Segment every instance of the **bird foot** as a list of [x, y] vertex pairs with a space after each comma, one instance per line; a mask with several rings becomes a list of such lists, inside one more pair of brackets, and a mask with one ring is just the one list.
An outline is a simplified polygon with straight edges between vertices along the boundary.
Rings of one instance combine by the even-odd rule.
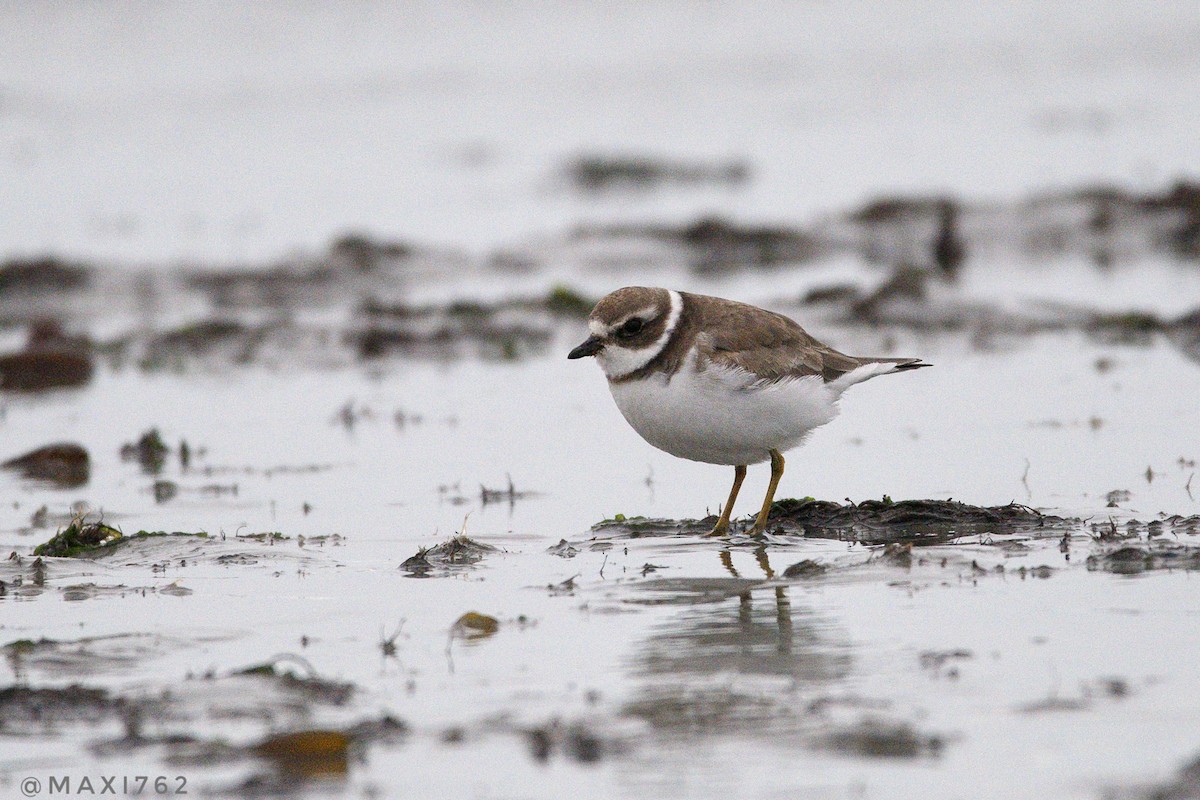
[[704, 535], [708, 537], [719, 537], [728, 535], [729, 531], [729, 522], [722, 520], [716, 524], [712, 530]]

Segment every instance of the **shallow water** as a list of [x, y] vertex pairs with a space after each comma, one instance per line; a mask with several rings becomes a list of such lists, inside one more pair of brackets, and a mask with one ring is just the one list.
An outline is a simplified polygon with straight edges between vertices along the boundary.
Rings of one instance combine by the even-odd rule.
[[[1197, 750], [1197, 639], [1191, 571], [1165, 568], [1128, 576], [1087, 567], [1087, 556], [1111, 551], [1091, 523], [1200, 512], [1193, 461], [1200, 370], [1164, 340], [1140, 347], [1101, 345], [1078, 334], [1038, 335], [983, 353], [954, 336], [899, 336], [892, 350], [925, 356], [936, 368], [874, 380], [847, 393], [840, 416], [790, 456], [780, 496], [954, 498], [989, 506], [1017, 502], [1085, 519], [1047, 536], [965, 534], [896, 559], [854, 542], [786, 535], [718, 542], [691, 535], [631, 536], [591, 525], [617, 514], [694, 519], [716, 509], [727, 491], [728, 470], [675, 460], [649, 448], [624, 426], [594, 365], [561, 357], [577, 333], [567, 326], [550, 352], [518, 362], [388, 360], [375, 367], [250, 366], [165, 373], [103, 369], [85, 389], [6, 399], [1, 424], [5, 457], [52, 440], [77, 440], [93, 454], [91, 482], [76, 491], [34, 486], [2, 472], [1, 543], [21, 557], [4, 563], [3, 640], [57, 640], [7, 662], [5, 682], [40, 688], [81, 684], [144, 702], [170, 687], [172, 701], [141, 713], [140, 735], [152, 740], [179, 733], [248, 747], [274, 731], [351, 726], [389, 714], [412, 727], [405, 738], [367, 740], [344, 773], [308, 780], [249, 755], [182, 759], [180, 743], [118, 747], [127, 723], [109, 713], [93, 724], [25, 722], [22, 736], [0, 736], [0, 766], [10, 786], [26, 775], [165, 770], [205, 793], [235, 792], [251, 774], [284, 775], [274, 792], [401, 795], [417, 785], [432, 795], [557, 796], [568, 786], [584, 796], [895, 796], [1098, 797], [1109, 789], [1165, 780]], [[29, 551], [65, 524], [79, 499], [121, 530], [207, 531], [208, 538], [140, 539], [97, 561], [45, 559], [40, 580]], [[119, 457], [120, 446], [156, 425], [170, 446], [185, 438], [195, 454], [188, 472], [172, 456], [159, 477], [179, 484], [175, 498], [156, 503], [152, 476]], [[232, 674], [281, 654], [280, 670], [351, 684], [354, 694], [339, 704]], [[461, 532], [498, 550], [421, 574], [399, 568], [415, 552]], [[471, 639], [453, 633], [454, 621], [472, 610], [498, 619], [499, 631]], [[870, 349], [875, 332], [846, 329], [838, 343], [850, 351]], [[750, 514], [766, 476], [756, 468], [744, 489], [740, 513]], [[1194, 528], [1162, 531], [1163, 541], [1194, 548]], [[480, 487], [509, 488], [528, 496], [482, 502]], [[827, 567], [784, 580], [783, 569], [808, 559]], [[45, 503], [51, 525], [30, 530], [31, 514]], [[1104, 507], [1113, 488], [1131, 492], [1121, 508]], [[236, 537], [274, 531], [289, 538], [271, 542]]]
[[[1103, 798], [1198, 794], [1200, 640], [1195, 570], [1200, 560], [1200, 343], [1195, 201], [1165, 201], [1198, 167], [1194, 5], [1105, 3], [1082, 11], [1020, 0], [989, 8], [705, 4], [571, 5], [551, 14], [480, 4], [385, 7], [17, 6], [0, 10], [0, 257], [78, 256], [92, 281], [86, 290], [0, 285], [0, 355], [23, 349], [32, 321], [59, 319], [96, 365], [83, 388], [0, 394], [0, 462], [53, 442], [77, 442], [91, 454], [88, 481], [61, 489], [1, 471], [0, 580], [0, 797], [65, 777], [168, 775], [197, 796]], [[732, 470], [677, 460], [646, 446], [622, 421], [596, 365], [565, 360], [586, 326], [544, 302], [556, 286], [593, 298], [624, 284], [663, 285], [768, 305], [845, 352], [924, 357], [935, 368], [872, 380], [845, 395], [841, 416], [789, 455], [779, 497], [1020, 504], [1057, 518], [1041, 524], [775, 529], [763, 540], [699, 536], [727, 495]], [[855, 307], [911, 264], [929, 264], [929, 197], [956, 197], [968, 259], [875, 319]], [[595, 190], [570, 181], [578, 157], [646, 159], [653, 167], [745, 171], [744, 179], [672, 179]], [[688, 240], [692, 225], [713, 216], [744, 237], [764, 224], [813, 247], [781, 262]], [[140, 537], [79, 560], [31, 555], [80, 513]], [[395, 238], [406, 255], [351, 265], [326, 243], [348, 230], [378, 234], [373, 259]], [[157, 475], [122, 455], [122, 447], [156, 428], [171, 451]], [[744, 526], [768, 480], [764, 466], [751, 468], [737, 511]], [[856, 223], [853, 208], [896, 197], [899, 219]], [[833, 288], [842, 300], [803, 302]]]

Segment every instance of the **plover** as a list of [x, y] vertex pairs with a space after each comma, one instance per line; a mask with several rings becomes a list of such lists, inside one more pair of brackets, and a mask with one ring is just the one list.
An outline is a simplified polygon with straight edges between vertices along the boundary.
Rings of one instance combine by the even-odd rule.
[[735, 466], [732, 488], [711, 535], [723, 535], [729, 532], [730, 514], [749, 464], [771, 461], [771, 477], [763, 504], [750, 533], [762, 535], [784, 467], [783, 452], [800, 445], [811, 431], [835, 418], [838, 399], [848, 387], [879, 375], [931, 366], [916, 358], [851, 357], [821, 343], [788, 317], [740, 302], [660, 288], [626, 287], [608, 294], [597, 303], [588, 320], [590, 336], [567, 355], [570, 360], [595, 355], [607, 377], [611, 394], [625, 419], [647, 443], [674, 456], [700, 462]]

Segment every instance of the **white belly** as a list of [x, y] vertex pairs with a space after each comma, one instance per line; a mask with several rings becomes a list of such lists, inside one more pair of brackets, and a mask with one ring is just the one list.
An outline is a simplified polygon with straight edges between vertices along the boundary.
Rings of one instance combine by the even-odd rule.
[[627, 382], [609, 382], [615, 402], [630, 425], [650, 444], [677, 457], [714, 464], [733, 465], [753, 464], [769, 460], [769, 449], [784, 451], [799, 445], [812, 430], [832, 420], [837, 414], [836, 400], [840, 393], [830, 389], [818, 375], [756, 386], [747, 372], [713, 369], [698, 374], [691, 358], [669, 382], [664, 374]]

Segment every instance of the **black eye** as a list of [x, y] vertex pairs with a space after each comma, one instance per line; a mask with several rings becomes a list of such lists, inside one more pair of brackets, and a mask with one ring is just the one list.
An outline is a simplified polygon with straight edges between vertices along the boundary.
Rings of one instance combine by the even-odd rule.
[[644, 326], [644, 322], [641, 318], [633, 317], [626, 321], [617, 332], [618, 337], [630, 337], [640, 332]]

